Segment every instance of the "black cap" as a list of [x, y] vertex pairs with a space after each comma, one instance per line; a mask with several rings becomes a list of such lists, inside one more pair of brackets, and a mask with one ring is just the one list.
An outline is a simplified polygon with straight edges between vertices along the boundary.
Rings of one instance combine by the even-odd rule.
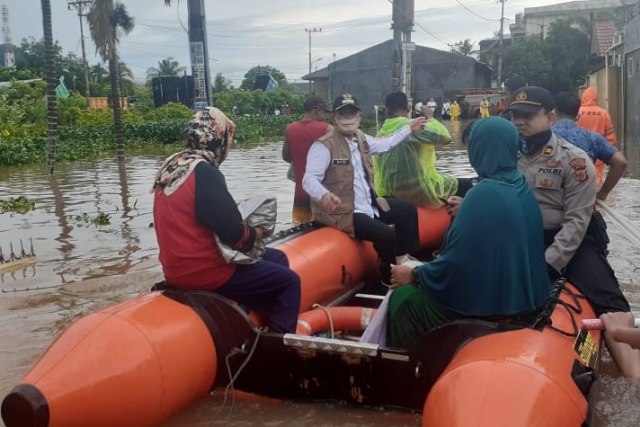
[[331, 112], [327, 104], [322, 97], [313, 95], [306, 98], [303, 104], [303, 110], [308, 113], [314, 109], [321, 109], [326, 112]]
[[518, 75], [514, 75], [505, 82], [505, 88], [512, 94], [518, 90], [519, 88], [527, 86], [527, 80], [523, 77]]
[[358, 110], [362, 110], [359, 105], [357, 99], [350, 94], [346, 93], [335, 98], [332, 104], [332, 108], [333, 112], [349, 107], [352, 107]]
[[525, 113], [534, 113], [544, 108], [548, 112], [552, 111], [555, 106], [554, 98], [550, 92], [543, 88], [535, 86], [527, 86], [519, 89], [514, 93], [512, 102], [509, 107], [509, 110], [513, 111], [517, 111]]

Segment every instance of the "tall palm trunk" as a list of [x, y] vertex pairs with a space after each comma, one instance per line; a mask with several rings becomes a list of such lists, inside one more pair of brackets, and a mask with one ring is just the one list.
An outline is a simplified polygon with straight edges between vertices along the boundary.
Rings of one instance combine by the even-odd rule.
[[109, 50], [110, 55], [109, 60], [109, 64], [111, 88], [111, 97], [114, 120], [114, 126], [116, 143], [117, 155], [117, 160], [124, 160], [125, 156], [124, 152], [125, 148], [125, 144], [124, 133], [122, 125], [121, 104], [118, 72], [117, 65], [117, 53], [114, 42]]
[[57, 83], [54, 69], [53, 56], [53, 40], [52, 31], [51, 8], [50, 0], [41, 0], [42, 15], [43, 19], [45, 68], [46, 70], [47, 92], [48, 126], [48, 137], [46, 147], [47, 168], [50, 174], [53, 174], [56, 157], [57, 127], [58, 118], [57, 101], [55, 90]]

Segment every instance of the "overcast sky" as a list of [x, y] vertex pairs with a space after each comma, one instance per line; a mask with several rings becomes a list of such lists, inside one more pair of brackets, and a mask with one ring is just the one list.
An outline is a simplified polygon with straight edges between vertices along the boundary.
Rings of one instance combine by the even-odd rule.
[[[283, 71], [290, 81], [297, 81], [308, 72], [308, 36], [304, 28], [322, 28], [321, 32], [312, 34], [312, 51], [313, 69], [324, 67], [335, 58], [340, 59], [393, 37], [390, 28], [392, 6], [389, 0], [205, 0], [210, 61], [210, 70], [213, 75], [220, 72], [238, 86], [247, 70], [256, 65], [270, 65]], [[136, 81], [144, 81], [147, 68], [156, 66], [159, 60], [172, 56], [182, 65], [189, 66], [188, 39], [184, 28], [187, 24], [186, 0], [173, 0], [171, 7], [165, 7], [162, 0], [121, 0], [135, 20], [135, 29], [121, 40], [120, 51], [121, 59], [133, 70]], [[499, 29], [500, 3], [495, 0], [415, 0], [415, 30], [412, 37], [417, 44], [447, 51], [448, 45], [467, 37], [475, 42], [491, 36]], [[0, 0], [9, 7], [9, 21], [13, 42], [18, 45], [24, 37], [42, 38], [42, 22], [40, 2], [36, 0]], [[67, 9], [67, 0], [52, 0], [53, 36], [62, 46], [65, 52], [81, 53], [79, 19], [75, 12]], [[524, 8], [562, 3], [557, 0], [507, 0], [505, 4], [506, 32], [516, 13], [522, 12]], [[93, 64], [100, 62], [85, 24], [88, 63]]]

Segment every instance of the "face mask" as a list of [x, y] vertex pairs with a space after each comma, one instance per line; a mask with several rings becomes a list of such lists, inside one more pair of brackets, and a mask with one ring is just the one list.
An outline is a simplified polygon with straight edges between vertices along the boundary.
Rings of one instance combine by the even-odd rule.
[[354, 116], [347, 118], [341, 118], [335, 117], [335, 123], [337, 131], [340, 133], [347, 136], [350, 136], [356, 133], [357, 129], [359, 128], [360, 120], [360, 116]]

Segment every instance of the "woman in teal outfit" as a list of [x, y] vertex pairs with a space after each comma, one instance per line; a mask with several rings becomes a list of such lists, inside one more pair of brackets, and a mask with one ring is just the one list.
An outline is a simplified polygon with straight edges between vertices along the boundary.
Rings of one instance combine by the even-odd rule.
[[534, 312], [542, 307], [550, 295], [550, 285], [544, 255], [542, 217], [537, 203], [523, 176], [517, 171], [518, 132], [512, 123], [497, 116], [478, 121], [471, 131], [468, 147], [470, 162], [482, 180], [468, 192], [445, 239], [442, 251], [436, 259], [413, 269], [406, 266], [393, 266], [391, 284], [397, 288], [390, 297], [387, 330], [387, 345], [399, 347], [410, 347], [426, 332], [450, 320], [467, 317], [480, 318], [517, 315]]

